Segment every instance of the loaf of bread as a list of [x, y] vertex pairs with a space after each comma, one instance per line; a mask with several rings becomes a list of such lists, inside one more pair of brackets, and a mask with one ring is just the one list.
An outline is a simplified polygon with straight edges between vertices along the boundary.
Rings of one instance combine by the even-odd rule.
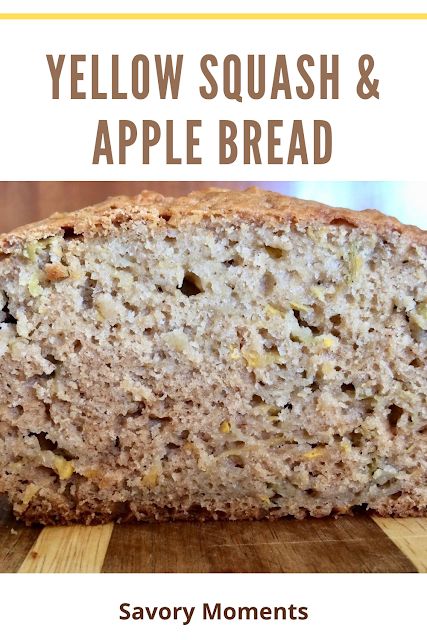
[[17, 516], [28, 523], [87, 523], [136, 520], [273, 518], [350, 512], [356, 506], [399, 517], [427, 513], [427, 233], [374, 211], [354, 212], [254, 189], [241, 192], [213, 189], [174, 199], [145, 191], [135, 198], [115, 198], [72, 214], [58, 214], [0, 237], [0, 493], [7, 494]]

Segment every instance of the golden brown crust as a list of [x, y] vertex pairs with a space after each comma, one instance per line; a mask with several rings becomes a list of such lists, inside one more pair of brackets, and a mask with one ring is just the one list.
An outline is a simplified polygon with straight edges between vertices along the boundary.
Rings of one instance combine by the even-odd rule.
[[288, 222], [306, 224], [316, 223], [325, 224], [345, 224], [383, 235], [394, 231], [405, 235], [418, 244], [427, 245], [427, 232], [416, 227], [402, 224], [396, 219], [374, 210], [366, 210], [359, 212], [286, 196], [273, 192], [252, 187], [244, 191], [213, 188], [188, 194], [177, 198], [164, 196], [156, 192], [144, 191], [134, 197], [112, 197], [101, 203], [70, 213], [56, 213], [44, 220], [20, 227], [9, 233], [0, 235], [0, 249], [5, 253], [13, 252], [13, 247], [25, 241], [61, 234], [104, 233], [113, 228], [136, 220], [140, 220], [150, 224], [169, 224], [173, 226], [179, 226], [187, 222], [193, 223], [205, 218], [236, 215], [245, 220], [257, 223], [267, 223]]

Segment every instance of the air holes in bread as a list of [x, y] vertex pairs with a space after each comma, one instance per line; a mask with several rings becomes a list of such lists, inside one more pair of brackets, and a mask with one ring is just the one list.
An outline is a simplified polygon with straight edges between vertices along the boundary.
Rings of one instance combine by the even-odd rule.
[[398, 423], [400, 419], [404, 412], [402, 408], [394, 404], [389, 406], [389, 412], [387, 416], [388, 421], [390, 429], [393, 435], [397, 435], [397, 429]]
[[204, 289], [200, 277], [192, 272], [186, 272], [182, 283], [181, 287], [178, 287], [182, 294], [189, 297], [202, 293]]

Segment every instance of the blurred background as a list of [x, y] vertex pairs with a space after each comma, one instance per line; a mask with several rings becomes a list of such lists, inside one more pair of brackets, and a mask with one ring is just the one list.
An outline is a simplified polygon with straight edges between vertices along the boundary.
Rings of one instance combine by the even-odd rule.
[[193, 190], [214, 186], [238, 189], [243, 189], [253, 185], [301, 198], [316, 200], [331, 205], [360, 210], [369, 208], [376, 209], [396, 217], [404, 223], [411, 224], [427, 229], [427, 182], [236, 182], [109, 182], [0, 182], [0, 232], [8, 231], [22, 224], [43, 218], [57, 211], [71, 211], [101, 201], [111, 195], [133, 195], [144, 189], [151, 189], [167, 195], [185, 194]]

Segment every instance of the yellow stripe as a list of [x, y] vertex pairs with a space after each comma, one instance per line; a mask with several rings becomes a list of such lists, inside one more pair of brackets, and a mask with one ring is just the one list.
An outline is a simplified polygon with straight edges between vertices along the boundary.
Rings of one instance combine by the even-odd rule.
[[427, 13], [0, 13], [0, 20], [427, 20]]
[[423, 573], [427, 572], [427, 518], [416, 517], [402, 518], [388, 518], [373, 516], [373, 520], [415, 566], [419, 572]]
[[113, 529], [113, 524], [96, 526], [45, 527], [20, 567], [18, 573], [100, 573], [108, 547]]

